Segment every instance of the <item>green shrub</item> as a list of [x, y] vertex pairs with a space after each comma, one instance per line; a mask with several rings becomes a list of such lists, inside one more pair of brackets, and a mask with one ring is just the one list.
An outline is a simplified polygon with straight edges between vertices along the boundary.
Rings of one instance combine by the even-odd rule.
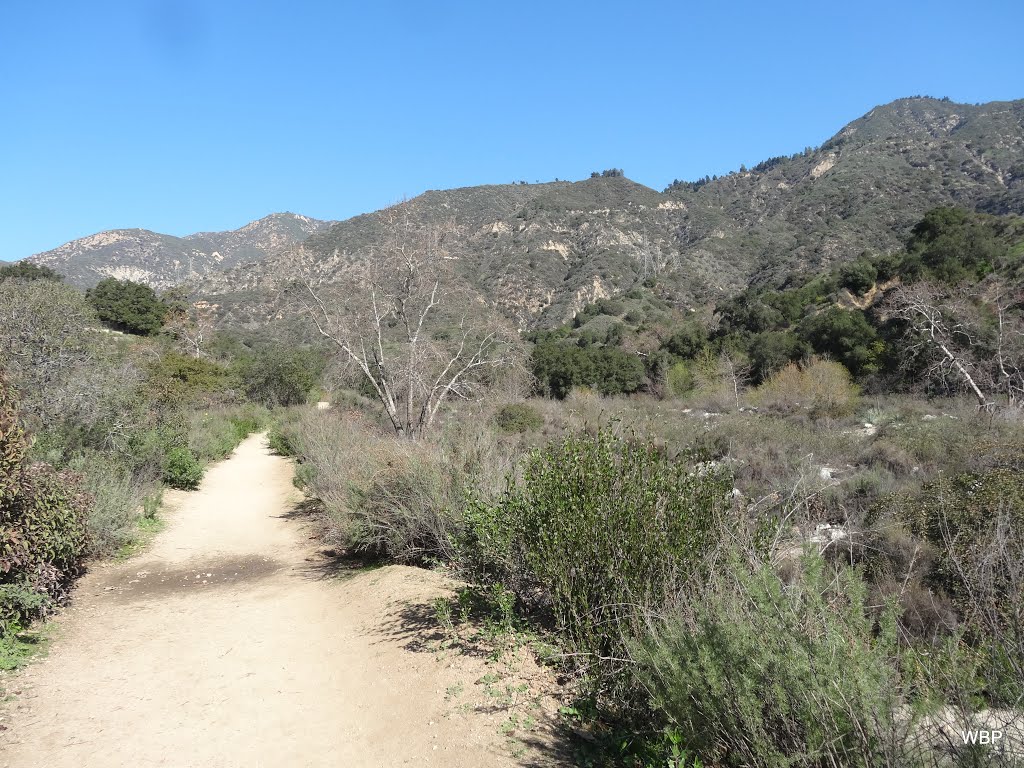
[[853, 570], [830, 571], [819, 556], [807, 559], [797, 582], [786, 585], [768, 564], [753, 566], [737, 557], [725, 563], [704, 587], [682, 596], [675, 610], [663, 619], [653, 619], [644, 638], [632, 644], [639, 684], [652, 693], [654, 704], [680, 732], [683, 742], [709, 763], [747, 767], [909, 765], [904, 753], [907, 730], [897, 722], [897, 713], [906, 701], [901, 691], [901, 653], [893, 611], [885, 613], [878, 633], [867, 607], [867, 586]]
[[747, 349], [751, 365], [751, 374], [755, 383], [766, 380], [785, 366], [801, 359], [810, 353], [810, 348], [792, 331], [766, 331], [752, 336], [748, 342]]
[[305, 403], [325, 367], [325, 360], [323, 354], [311, 349], [287, 347], [282, 345], [273, 345], [260, 348], [247, 357], [241, 358], [237, 367], [243, 387], [251, 400], [267, 406], [290, 406]]
[[924, 218], [913, 229], [901, 270], [911, 277], [925, 277], [953, 284], [967, 279], [975, 281], [992, 271], [993, 267], [1005, 258], [1007, 248], [997, 237], [991, 219], [963, 209], [940, 207], [927, 212]]
[[268, 445], [272, 452], [280, 456], [290, 457], [296, 455], [296, 450], [293, 444], [291, 435], [279, 426], [275, 426], [268, 431]]
[[841, 363], [855, 375], [877, 371], [880, 358], [884, 351], [884, 345], [878, 338], [878, 334], [862, 312], [857, 310], [846, 310], [834, 306], [805, 318], [799, 329], [799, 336], [813, 348], [816, 353], [827, 356]]
[[501, 406], [494, 415], [494, 423], [499, 430], [507, 434], [522, 433], [539, 430], [543, 425], [543, 419], [540, 413], [533, 407], [525, 403], [516, 403]]
[[228, 369], [213, 361], [193, 357], [174, 352], [167, 352], [149, 365], [147, 372], [146, 391], [149, 398], [162, 406], [170, 408], [193, 408], [207, 406], [216, 402], [231, 401], [234, 382]]
[[89, 554], [94, 555], [112, 555], [133, 538], [140, 508], [145, 494], [144, 489], [130, 471], [114, 457], [91, 452], [77, 457], [71, 462], [71, 467], [82, 476], [83, 485], [91, 497], [87, 520]]
[[538, 383], [538, 392], [563, 400], [575, 386], [592, 386], [605, 395], [627, 394], [639, 391], [646, 384], [646, 371], [642, 361], [638, 356], [614, 347], [594, 346], [583, 348], [556, 341], [546, 341], [535, 345], [531, 358], [531, 369]]
[[220, 460], [230, 455], [235, 448], [251, 434], [262, 429], [268, 418], [268, 412], [260, 406], [245, 405], [193, 414], [188, 422], [188, 446], [199, 462], [203, 464]]
[[120, 281], [114, 278], [106, 278], [86, 293], [87, 299], [95, 309], [100, 319], [126, 332], [142, 335], [152, 335], [162, 327], [167, 308], [159, 299], [153, 289], [145, 285], [126, 280]]
[[13, 279], [25, 281], [45, 280], [59, 283], [63, 277], [55, 271], [48, 267], [34, 264], [26, 261], [21, 261], [0, 266], [0, 280]]
[[650, 444], [615, 437], [603, 429], [594, 437], [584, 435], [567, 437], [530, 454], [521, 475], [495, 503], [475, 502], [467, 512], [468, 531], [463, 546], [470, 565], [483, 577], [502, 582], [528, 604], [549, 606], [554, 622], [574, 652], [598, 658], [616, 657], [623, 627], [637, 608], [660, 606], [671, 591], [703, 570], [703, 558], [714, 544], [719, 513], [731, 488], [730, 478], [713, 471], [695, 471], [684, 462], [672, 461]]
[[163, 481], [171, 487], [186, 490], [192, 490], [197, 489], [204, 475], [204, 469], [190, 449], [183, 447], [175, 447], [168, 452], [163, 469]]
[[621, 316], [625, 311], [625, 306], [622, 301], [615, 299], [605, 299], [598, 299], [594, 304], [598, 313], [611, 316]]
[[853, 412], [858, 401], [859, 389], [853, 384], [848, 370], [840, 363], [817, 359], [813, 359], [804, 365], [789, 364], [756, 389], [752, 400], [759, 406], [784, 414], [806, 412], [813, 418], [837, 418], [849, 415]]
[[878, 277], [878, 268], [865, 253], [854, 261], [848, 263], [840, 268], [838, 278], [840, 286], [847, 289], [856, 295], [863, 294], [873, 286]]
[[671, 336], [662, 344], [662, 348], [671, 354], [684, 359], [692, 359], [708, 344], [709, 338], [707, 330], [703, 325], [692, 321], [687, 321], [674, 330]]
[[[276, 410], [268, 432], [268, 443], [271, 450], [281, 456], [300, 456], [300, 451], [302, 425], [308, 413], [307, 409], [297, 408]], [[322, 416], [323, 412], [318, 411]]]
[[24, 620], [28, 604], [38, 607], [43, 603], [22, 599], [27, 592], [52, 598], [62, 597], [69, 582], [79, 573], [79, 566], [86, 549], [86, 514], [89, 498], [81, 489], [79, 477], [70, 472], [56, 472], [49, 464], [27, 462], [28, 436], [19, 422], [15, 394], [0, 372], [0, 586], [6, 587], [5, 600], [17, 602], [18, 607], [10, 607], [11, 615], [0, 615], [1, 622]]
[[693, 390], [696, 385], [696, 379], [690, 367], [685, 362], [678, 362], [669, 367], [666, 373], [667, 394], [671, 396], [680, 397], [687, 394]]

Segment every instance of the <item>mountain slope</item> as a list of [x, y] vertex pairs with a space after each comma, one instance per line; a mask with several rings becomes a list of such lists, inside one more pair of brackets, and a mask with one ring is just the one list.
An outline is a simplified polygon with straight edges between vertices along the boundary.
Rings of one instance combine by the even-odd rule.
[[29, 257], [27, 261], [51, 268], [65, 276], [68, 282], [81, 287], [91, 287], [107, 276], [145, 283], [157, 288], [165, 288], [201, 277], [215, 269], [226, 269], [244, 262], [258, 260], [298, 243], [331, 223], [291, 213], [277, 213], [250, 223], [239, 229], [227, 232], [203, 232], [180, 238], [140, 229], [112, 230], [72, 241], [52, 250]]
[[[485, 186], [425, 193], [401, 205], [412, 219], [424, 224], [451, 218], [455, 225], [447, 247], [458, 260], [459, 273], [486, 301], [510, 316], [522, 327], [558, 325], [594, 299], [619, 293], [647, 278], [656, 277], [663, 295], [681, 307], [711, 303], [752, 283], [781, 284], [793, 271], [818, 271], [858, 256], [863, 250], [888, 251], [902, 247], [912, 226], [931, 208], [948, 204], [987, 211], [1024, 213], [1024, 101], [969, 105], [916, 97], [879, 107], [844, 128], [821, 147], [698, 185], [675, 185], [662, 194], [622, 177], [598, 177], [579, 182]], [[314, 234], [296, 250], [284, 251], [261, 262], [211, 274], [198, 291], [222, 306], [230, 321], [256, 325], [280, 314], [276, 293], [294, 277], [297, 260], [314, 263], [318, 281], [346, 283], [346, 266], [383, 238], [388, 214], [378, 211], [341, 222]]]
[[1024, 212], [1024, 100], [974, 105], [924, 98], [902, 99], [878, 108], [848, 125], [818, 149], [789, 158], [775, 158], [746, 173], [734, 173], [693, 190], [682, 187], [668, 192], [684, 209], [678, 233], [682, 250], [701, 249], [738, 267], [756, 281], [776, 282], [795, 269], [818, 269], [849, 258], [864, 250], [885, 251], [901, 246], [913, 225], [927, 210], [945, 204], [997, 213]]
[[[634, 283], [643, 272], [646, 257], [648, 272], [667, 269], [675, 255], [666, 196], [623, 177], [529, 185], [493, 185], [442, 191], [430, 191], [399, 205], [404, 214], [420, 225], [448, 222], [451, 230], [445, 245], [459, 276], [487, 301], [515, 319], [521, 326], [532, 325], [539, 317], [559, 323], [593, 299], [612, 294]], [[258, 323], [280, 313], [275, 294], [295, 277], [297, 262], [313, 263], [316, 281], [344, 284], [351, 266], [374, 244], [384, 241], [392, 211], [384, 210], [346, 220], [316, 234], [296, 248], [263, 261], [208, 275], [196, 291], [224, 308], [232, 321], [244, 324]]]

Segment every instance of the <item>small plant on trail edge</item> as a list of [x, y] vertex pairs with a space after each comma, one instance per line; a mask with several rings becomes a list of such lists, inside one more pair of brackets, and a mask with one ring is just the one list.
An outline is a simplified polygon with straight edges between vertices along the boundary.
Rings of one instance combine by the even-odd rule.
[[452, 604], [450, 599], [446, 597], [436, 597], [433, 602], [435, 618], [446, 634], [451, 635], [455, 634], [455, 627], [453, 619]]
[[174, 447], [168, 453], [163, 472], [163, 481], [169, 486], [184, 490], [192, 490], [197, 489], [204, 475], [204, 470], [190, 449], [183, 447]]
[[704, 764], [694, 752], [684, 746], [684, 737], [679, 731], [671, 728], [639, 734], [635, 730], [602, 721], [598, 708], [592, 698], [576, 701], [574, 706], [561, 706], [558, 711], [560, 716], [575, 733], [585, 732], [587, 737], [576, 740], [574, 746], [574, 756], [577, 765], [593, 768], [600, 766], [628, 766], [632, 768], [704, 768]]
[[163, 491], [161, 489], [154, 494], [146, 496], [143, 501], [143, 508], [142, 519], [145, 521], [151, 521], [155, 520], [158, 512], [162, 504], [163, 498]]
[[289, 435], [282, 431], [280, 427], [274, 427], [268, 433], [268, 445], [273, 452], [278, 455], [288, 457], [296, 455], [296, 450]]
[[516, 598], [515, 593], [500, 584], [494, 584], [491, 589], [490, 597], [494, 610], [499, 630], [504, 633], [512, 633], [515, 629], [516, 623], [516, 615], [515, 610]]
[[524, 403], [516, 403], [503, 406], [495, 413], [494, 422], [499, 430], [508, 434], [523, 433], [540, 429], [543, 425], [543, 419], [540, 413], [533, 407]]

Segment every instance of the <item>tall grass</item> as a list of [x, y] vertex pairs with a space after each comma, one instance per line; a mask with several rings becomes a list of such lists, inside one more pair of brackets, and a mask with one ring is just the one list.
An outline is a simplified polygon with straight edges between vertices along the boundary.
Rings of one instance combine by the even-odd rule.
[[342, 546], [362, 555], [390, 558], [401, 563], [451, 559], [453, 534], [448, 517], [461, 489], [449, 468], [439, 461], [436, 447], [430, 443], [406, 441], [375, 431], [357, 414], [334, 411], [323, 412], [308, 410], [278, 428], [274, 443], [286, 445], [300, 457], [299, 479], [309, 493], [322, 503], [330, 537]]
[[71, 468], [82, 475], [84, 487], [93, 499], [88, 511], [87, 522], [89, 553], [94, 556], [108, 556], [115, 553], [132, 540], [136, 533], [136, 523], [140, 517], [145, 497], [154, 491], [153, 485], [144, 483], [114, 457], [96, 452], [87, 452], [79, 455], [72, 460]]

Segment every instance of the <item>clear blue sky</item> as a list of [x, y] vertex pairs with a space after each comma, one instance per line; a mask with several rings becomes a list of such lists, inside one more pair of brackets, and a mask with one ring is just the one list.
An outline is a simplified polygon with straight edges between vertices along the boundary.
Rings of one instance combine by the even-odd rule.
[[597, 168], [622, 167], [631, 178], [659, 189], [671, 181], [720, 173], [821, 142], [872, 107], [904, 95], [926, 94], [973, 102], [1024, 97], [1024, 4], [1017, 0], [961, 2], [652, 2], [379, 3], [206, 0], [52, 0], [45, 2], [0, 1], [0, 259], [16, 259], [102, 229], [136, 226], [174, 234], [234, 228], [270, 212], [289, 210], [321, 218], [346, 218], [433, 188], [584, 177]]

